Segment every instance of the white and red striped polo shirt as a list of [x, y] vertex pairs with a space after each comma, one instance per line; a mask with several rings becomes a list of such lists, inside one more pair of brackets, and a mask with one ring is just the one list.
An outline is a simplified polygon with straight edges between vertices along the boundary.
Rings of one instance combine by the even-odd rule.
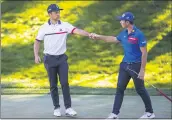
[[57, 24], [52, 24], [49, 19], [49, 21], [42, 25], [39, 30], [37, 35], [36, 40], [40, 41], [44, 40], [44, 49], [43, 53], [45, 54], [56, 55], [60, 55], [65, 53], [66, 51], [66, 42], [67, 36], [69, 33], [73, 33], [73, 31], [77, 28], [75, 27], [69, 23], [67, 22], [58, 21]]

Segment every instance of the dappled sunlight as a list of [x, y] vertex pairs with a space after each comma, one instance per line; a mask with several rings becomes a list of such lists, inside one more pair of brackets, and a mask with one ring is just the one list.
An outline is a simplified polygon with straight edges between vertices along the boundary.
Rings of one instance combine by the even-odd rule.
[[34, 65], [33, 67], [29, 68], [22, 68], [20, 71], [12, 73], [12, 74], [5, 77], [8, 77], [22, 79], [29, 77], [31, 77], [31, 79], [34, 75], [35, 78], [40, 78], [40, 76], [41, 74], [43, 78], [44, 77], [47, 76], [43, 74], [45, 74], [45, 69], [43, 65], [44, 64], [39, 64], [41, 65]]
[[[118, 13], [118, 16], [122, 14], [124, 11], [129, 11], [127, 10], [133, 7], [140, 2], [142, 2], [144, 1], [134, 1], [130, 2], [132, 1], [128, 1], [119, 8], [121, 9], [116, 9], [116, 13]], [[143, 3], [139, 3], [141, 4]]]
[[43, 64], [39, 64], [41, 65], [36, 65], [30, 68], [26, 68], [20, 69], [22, 70], [11, 74], [7, 76], [2, 75], [2, 79], [3, 78], [1, 82], [3, 84], [10, 84], [14, 87], [23, 87], [36, 88], [40, 88], [42, 87], [47, 88], [49, 85], [46, 71], [45, 70]]
[[[172, 63], [171, 58], [171, 53], [166, 53], [166, 54], [158, 56], [153, 60], [148, 63], [146, 67], [146, 74], [145, 79], [149, 80], [151, 83], [155, 83], [159, 84], [158, 83], [166, 84], [169, 85], [165, 87], [169, 87], [172, 85], [167, 83], [171, 83], [171, 61]], [[156, 60], [156, 64], [155, 62]]]
[[98, 2], [99, 1], [62, 1], [58, 3], [59, 6], [64, 9], [61, 13], [61, 17], [63, 21], [67, 21], [68, 23], [70, 20], [70, 23], [74, 23], [79, 20], [79, 19], [78, 15], [83, 13], [82, 8], [83, 10], [85, 6], [86, 7], [92, 4], [94, 4]]
[[[46, 9], [47, 11], [47, 5], [53, 3], [50, 1], [42, 2], [35, 2], [32, 4], [27, 4], [25, 5], [26, 9], [20, 13], [15, 14], [15, 15], [10, 13], [6, 13], [3, 15], [1, 23], [2, 27], [2, 46], [7, 46], [13, 44], [27, 44], [33, 42], [34, 39], [35, 41], [36, 34], [41, 24], [48, 20], [48, 15]], [[81, 4], [81, 1], [68, 1], [68, 4], [67, 4], [63, 2], [59, 2], [59, 6], [65, 9], [61, 12], [61, 14], [62, 20], [69, 21], [72, 23], [78, 21], [78, 17], [77, 14], [70, 14], [71, 10], [77, 7], [81, 7], [79, 10], [79, 8], [75, 10], [76, 13], [81, 14], [81, 8], [84, 7], [85, 7], [96, 2], [97, 1], [88, 1], [83, 3], [85, 4]], [[9, 22], [5, 22], [8, 20], [4, 20], [7, 18], [15, 18], [15, 21]], [[63, 15], [65, 16], [67, 17], [63, 17]], [[68, 5], [69, 3], [70, 5], [70, 6]], [[34, 3], [34, 8], [33, 6]]]
[[[171, 27], [172, 25], [170, 17], [171, 19], [171, 7], [170, 9], [171, 4], [169, 4], [166, 9], [164, 9], [162, 13], [158, 14], [156, 18], [152, 19], [151, 23], [156, 26], [162, 26], [162, 24], [165, 28], [159, 30], [159, 31], [155, 37], [150, 40], [151, 41], [148, 45], [148, 51], [149, 51], [160, 41], [158, 40], [162, 40], [164, 35], [165, 37], [167, 34], [168, 33], [171, 31]], [[165, 25], [163, 24], [161, 23], [165, 23]]]
[[91, 65], [92, 61], [90, 60], [82, 60], [84, 61], [79, 61], [79, 62], [75, 64], [70, 66], [70, 70], [73, 71], [73, 70], [77, 70], [81, 72], [82, 71], [88, 71], [89, 72], [93, 69], [98, 68], [96, 67], [98, 66], [94, 65], [89, 66], [90, 63]]
[[152, 23], [156, 24], [165, 20], [166, 20], [166, 19], [171, 17], [171, 4], [169, 4], [165, 10], [164, 9], [160, 15], [156, 15], [158, 16], [156, 18], [152, 20]]
[[100, 74], [81, 74], [77, 73], [79, 74], [75, 74], [72, 79], [71, 81], [70, 79], [70, 84], [73, 85], [78, 85], [83, 82], [86, 82], [87, 80], [87, 83], [89, 79], [90, 83], [92, 83], [92, 81], [98, 79], [104, 75]]
[[99, 87], [103, 87], [107, 88], [105, 87], [110, 87], [114, 88], [116, 85], [114, 81], [112, 80], [115, 79], [112, 75], [106, 74], [89, 74], [81, 75], [83, 74], [79, 74], [77, 75], [72, 78], [73, 80], [70, 81], [70, 84], [76, 86], [74, 85], [85, 87], [89, 87], [94, 88]]
[[[106, 35], [117, 35], [122, 29], [118, 21], [115, 21], [114, 17], [120, 15], [125, 11], [130, 11], [135, 13], [137, 17], [138, 25], [144, 28], [143, 30], [148, 40], [148, 52], [152, 52], [149, 57], [151, 58], [146, 67], [146, 72], [145, 79], [149, 81], [153, 84], [157, 84], [158, 86], [170, 88], [171, 78], [171, 51], [167, 50], [166, 46], [170, 47], [168, 42], [170, 38], [168, 35], [171, 31], [171, 8], [170, 4], [166, 5], [160, 10], [152, 7], [152, 1], [86, 1], [34, 1], [24, 4], [22, 11], [18, 12], [13, 11], [5, 12], [2, 17], [1, 23], [2, 27], [1, 31], [2, 43], [2, 82], [2, 87], [29, 88], [49, 88], [49, 84], [47, 74], [43, 64], [37, 65], [33, 63], [34, 59], [32, 46], [38, 31], [41, 25], [48, 20], [47, 6], [52, 3], [57, 3], [60, 7], [64, 9], [61, 13], [61, 20], [66, 21], [77, 27], [88, 31]], [[67, 55], [69, 56], [68, 63], [69, 61], [69, 82], [71, 86], [77, 86], [95, 88], [116, 88], [119, 69], [119, 65], [122, 60], [123, 56], [122, 46], [103, 42], [105, 41], [93, 41], [85, 37], [81, 37], [76, 35], [77, 36], [69, 36], [67, 43], [68, 47]], [[135, 88], [132, 79], [126, 88]], [[141, 22], [150, 17], [150, 20], [145, 22], [146, 26]], [[161, 48], [158, 48], [157, 44], [161, 44]], [[161, 8], [161, 3], [156, 2]], [[16, 8], [16, 11], [20, 11], [20, 8]], [[151, 51], [156, 48], [155, 53]], [[150, 87], [146, 82], [145, 86]], [[40, 51], [40, 55], [42, 55], [42, 51]], [[147, 18], [144, 18], [147, 14]], [[167, 42], [161, 42], [166, 40]]]
[[[100, 87], [105, 87], [105, 88], [108, 88], [108, 87], [115, 87], [113, 84], [106, 79], [105, 80], [100, 80], [95, 82], [94, 81], [91, 83], [89, 85], [88, 83], [86, 85], [84, 85], [81, 83], [81, 87], [82, 85], [84, 86], [88, 86], [89, 87], [89, 86], [93, 86], [94, 85], [94, 87], [99, 87], [100, 88]], [[88, 85], [87, 85], [88, 84]]]
[[[94, 88], [116, 88], [117, 84], [118, 74], [114, 73], [114, 74], [109, 75], [111, 74], [76, 74], [72, 79], [71, 81], [70, 79], [70, 85], [75, 86], [89, 87]], [[127, 87], [128, 88], [133, 88], [134, 86], [132, 79], [131, 79]]]
[[[147, 79], [152, 83], [160, 85], [160, 83], [165, 84], [167, 84], [171, 82], [171, 52], [163, 54], [159, 54], [159, 56], [157, 56], [147, 64], [146, 70], [148, 74], [146, 75], [146, 79]], [[154, 18], [151, 22], [156, 26], [160, 26], [164, 27], [163, 29], [161, 28], [155, 37], [150, 40], [150, 42], [148, 42], [148, 51], [151, 51], [155, 46], [161, 42], [161, 40], [166, 40], [165, 36], [171, 32], [171, 27], [172, 25], [170, 17], [171, 17], [171, 12], [170, 5], [168, 5], [166, 10], [165, 8], [163, 11], [163, 12], [157, 15], [157, 18]], [[162, 53], [163, 48], [159, 48], [157, 52]], [[154, 54], [156, 53], [152, 53], [149, 55]], [[162, 45], [162, 47], [167, 47]], [[157, 77], [158, 76], [160, 77]], [[170, 84], [169, 85], [170, 87]]]
[[[119, 16], [120, 15], [125, 11], [127, 11], [127, 9], [132, 8], [136, 3], [137, 5], [138, 1], [133, 1], [132, 3], [127, 1], [128, 2], [123, 3], [122, 1], [116, 1], [118, 4], [121, 3], [119, 7], [121, 8], [119, 9], [120, 8], [115, 8], [111, 10], [113, 11], [106, 11], [111, 14], [106, 14], [102, 16], [101, 13], [97, 13], [96, 16], [98, 17], [95, 21], [91, 21], [84, 29], [90, 31], [94, 31], [99, 34], [103, 34], [107, 35], [106, 32], [106, 30], [115, 31], [117, 30], [112, 30], [111, 28], [112, 26], [110, 25], [114, 24], [112, 22], [108, 22], [109, 20], [113, 20], [111, 21], [115, 22], [115, 16]], [[122, 28], [118, 28], [117, 31], [120, 31], [118, 30]], [[118, 24], [120, 23], [116, 21]], [[113, 1], [108, 1], [111, 2]], [[112, 4], [114, 4], [113, 2]]]
[[47, 79], [43, 80], [41, 79], [33, 80], [29, 78], [28, 79], [26, 78], [23, 79], [15, 77], [11, 78], [12, 77], [3, 77], [3, 80], [1, 82], [2, 87], [5, 88], [49, 88], [49, 83]]
[[130, 79], [129, 84], [128, 82], [127, 88], [134, 88], [134, 84], [133, 79]]
[[163, 40], [163, 36], [166, 36], [168, 32], [172, 31], [170, 29], [172, 28], [170, 26], [168, 27], [165, 29], [164, 28], [164, 32], [159, 32], [157, 36], [154, 38], [150, 40], [152, 41], [148, 42], [148, 52], [157, 44], [158, 44], [160, 40]]
[[124, 56], [123, 55], [119, 55], [114, 58], [115, 59], [114, 62], [116, 64], [120, 64]]
[[109, 57], [107, 58], [104, 59], [98, 58], [94, 61], [92, 60], [83, 60], [78, 62], [74, 64], [71, 64], [69, 68], [69, 72], [72, 73], [88, 74], [89, 72], [89, 74], [92, 73], [103, 73], [101, 74], [105, 73], [107, 74], [108, 73], [113, 73], [117, 68], [116, 69], [113, 63], [111, 65], [110, 62], [105, 62], [109, 60], [107, 59], [109, 58], [110, 61], [111, 59], [111, 57]]
[[158, 44], [160, 40], [163, 40], [163, 37], [167, 35], [167, 32], [168, 34], [171, 30], [171, 26], [172, 24], [169, 25], [169, 26], [164, 29], [164, 31], [158, 33], [156, 37], [152, 38], [149, 42], [148, 40], [148, 52], [157, 44]]
[[156, 62], [156, 65], [160, 66], [161, 68], [165, 67], [169, 67], [169, 69], [163, 69], [163, 71], [170, 71], [170, 67], [172, 66], [170, 66], [172, 61], [171, 58], [171, 52], [161, 55], [160, 55], [156, 57], [155, 58], [155, 59], [149, 62], [148, 65], [152, 66], [153, 67], [147, 67], [147, 69], [154, 67], [153, 66], [153, 64], [154, 66]]

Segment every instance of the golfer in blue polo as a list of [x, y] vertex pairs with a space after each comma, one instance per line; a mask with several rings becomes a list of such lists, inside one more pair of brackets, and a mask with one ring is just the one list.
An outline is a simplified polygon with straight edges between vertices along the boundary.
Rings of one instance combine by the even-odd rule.
[[[108, 117], [108, 119], [117, 119], [120, 112], [120, 109], [123, 101], [124, 93], [125, 90], [130, 79], [132, 78], [134, 82], [135, 88], [138, 94], [139, 94], [143, 101], [145, 106], [145, 112], [141, 118], [154, 118], [155, 116], [153, 112], [150, 96], [145, 88], [144, 84], [145, 68], [147, 61], [147, 42], [145, 37], [142, 31], [139, 30], [134, 24], [134, 15], [130, 12], [126, 12], [121, 15], [123, 16], [118, 16], [118, 20], [120, 20], [120, 24], [125, 29], [116, 36], [117, 37], [112, 36], [108, 36], [100, 35], [94, 33], [90, 34], [90, 38], [97, 39], [101, 39], [105, 41], [106, 42], [121, 43], [123, 47], [124, 51], [124, 56], [122, 61], [120, 64], [119, 74], [118, 78], [117, 89], [115, 98], [112, 112]], [[134, 71], [140, 74], [138, 74], [138, 75], [133, 72]], [[133, 71], [131, 71], [132, 68]]]

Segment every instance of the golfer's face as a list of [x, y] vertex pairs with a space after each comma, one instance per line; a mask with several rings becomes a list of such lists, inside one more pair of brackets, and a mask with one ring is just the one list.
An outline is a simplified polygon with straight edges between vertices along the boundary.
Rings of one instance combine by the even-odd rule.
[[52, 18], [51, 19], [55, 20], [59, 20], [60, 18], [60, 11], [55, 11], [53, 12], [52, 12], [48, 15]]
[[126, 24], [125, 20], [121, 20], [120, 23], [123, 28], [126, 28]]

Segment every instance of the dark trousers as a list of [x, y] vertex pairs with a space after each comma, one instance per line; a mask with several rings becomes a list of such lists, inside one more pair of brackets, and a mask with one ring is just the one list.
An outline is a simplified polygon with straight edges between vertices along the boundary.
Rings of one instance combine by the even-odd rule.
[[61, 106], [59, 104], [59, 99], [58, 88], [57, 86], [58, 82], [57, 75], [58, 75], [60, 82], [62, 90], [64, 100], [64, 104], [66, 109], [70, 107], [71, 107], [71, 101], [69, 85], [68, 80], [68, 70], [67, 55], [63, 54], [64, 55], [55, 56], [49, 55], [45, 55], [44, 58], [44, 64], [48, 74], [50, 86], [50, 91], [54, 107], [55, 107], [55, 109]]
[[141, 63], [128, 63], [122, 62], [120, 65], [119, 75], [118, 78], [117, 89], [114, 102], [113, 109], [112, 113], [117, 114], [119, 114], [119, 111], [121, 107], [123, 101], [124, 93], [125, 90], [130, 79], [131, 78], [132, 78], [134, 82], [135, 88], [138, 94], [139, 94], [143, 101], [145, 106], [145, 112], [148, 112], [153, 113], [152, 105], [151, 102], [150, 97], [146, 89], [145, 88], [144, 84], [144, 80], [142, 80], [138, 78], [137, 79], [138, 75], [131, 71], [126, 68], [128, 68], [133, 70], [138, 73], [140, 72]]

